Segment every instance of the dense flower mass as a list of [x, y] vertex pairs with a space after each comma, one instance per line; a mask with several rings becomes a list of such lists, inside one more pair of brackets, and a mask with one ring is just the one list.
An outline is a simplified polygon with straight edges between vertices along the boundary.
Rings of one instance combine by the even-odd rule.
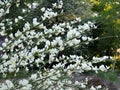
[[[0, 74], [4, 77], [6, 77], [8, 73], [17, 73], [21, 71], [19, 70], [24, 70], [28, 72], [35, 67], [35, 71], [37, 68], [37, 72], [33, 74], [31, 74], [31, 76], [26, 79], [15, 81], [17, 80], [11, 80], [13, 81], [7, 80], [0, 84], [0, 90], [35, 90], [72, 90], [76, 88], [88, 88], [87, 83], [88, 79], [86, 78], [85, 80], [81, 81], [77, 81], [73, 82], [71, 79], [72, 75], [72, 73], [77, 72], [82, 73], [86, 71], [94, 71], [97, 73], [99, 70], [105, 72], [110, 68], [107, 66], [102, 65], [100, 66], [93, 66], [93, 63], [97, 63], [105, 60], [110, 58], [106, 56], [98, 58], [94, 56], [92, 60], [90, 60], [86, 59], [83, 55], [82, 57], [82, 52], [81, 48], [85, 47], [87, 45], [91, 42], [95, 40], [97, 40], [97, 38], [93, 38], [90, 34], [92, 29], [96, 29], [95, 22], [90, 21], [84, 22], [83, 23], [81, 17], [77, 17], [73, 20], [69, 21], [59, 21], [52, 22], [52, 19], [55, 19], [65, 12], [62, 8], [64, 4], [63, 4], [62, 0], [57, 0], [60, 2], [52, 3], [50, 4], [54, 7], [49, 8], [43, 7], [39, 10], [42, 14], [40, 17], [30, 16], [29, 21], [27, 15], [35, 11], [39, 4], [37, 1], [32, 3], [33, 4], [26, 2], [22, 3], [27, 7], [21, 9], [22, 13], [20, 16], [11, 17], [7, 17], [12, 11], [11, 12], [12, 2], [11, 0], [7, 1], [0, 1], [0, 2], [0, 38], [1, 36], [0, 45], [1, 43], [0, 50]], [[19, 0], [15, 3], [16, 8], [20, 8], [21, 4]], [[95, 88], [101, 88], [100, 86], [96, 87], [91, 86], [89, 90], [95, 90]], [[56, 11], [57, 8], [59, 12]], [[112, 56], [110, 59], [112, 60]]]

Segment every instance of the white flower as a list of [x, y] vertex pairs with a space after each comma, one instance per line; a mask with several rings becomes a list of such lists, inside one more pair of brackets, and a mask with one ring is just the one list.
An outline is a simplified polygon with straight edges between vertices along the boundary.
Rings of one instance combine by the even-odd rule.
[[42, 7], [41, 10], [43, 12], [45, 12], [45, 7]]
[[71, 39], [73, 36], [73, 31], [71, 29], [67, 34], [67, 40]]
[[50, 41], [48, 40], [47, 39], [45, 47], [48, 48], [50, 45]]
[[63, 41], [61, 40], [59, 40], [58, 45], [62, 47], [63, 45]]
[[38, 3], [34, 3], [36, 2], [32, 3], [32, 6], [34, 10], [38, 5]]
[[9, 71], [8, 69], [9, 72], [14, 72], [16, 70], [13, 68], [9, 67]]
[[20, 69], [18, 68], [17, 67], [16, 72], [19, 72]]
[[64, 47], [60, 46], [59, 49], [60, 51], [64, 50]]
[[63, 1], [61, 0], [59, 2], [58, 8], [62, 8], [63, 6]]
[[99, 70], [103, 71], [107, 71], [106, 67], [103, 65], [102, 64], [99, 68]]
[[59, 64], [53, 66], [53, 68], [59, 68], [64, 67], [64, 64], [59, 63]]
[[24, 14], [27, 10], [26, 9], [22, 9], [22, 11]]
[[22, 80], [21, 81], [20, 79], [19, 84], [23, 86], [27, 86], [29, 82], [28, 80], [24, 79]]
[[82, 88], [85, 88], [87, 86], [83, 83], [80, 83]]
[[59, 7], [57, 8], [62, 8], [62, 4], [61, 4], [57, 6]]
[[42, 25], [41, 23], [38, 27], [40, 28], [38, 29], [43, 29], [44, 27], [43, 23]]
[[76, 45], [80, 43], [80, 40], [78, 40], [75, 38], [71, 41]]
[[83, 26], [84, 30], [90, 30], [90, 26], [89, 25], [85, 23]]
[[37, 78], [37, 74], [32, 74], [30, 78], [30, 79], [35, 81]]
[[8, 36], [13, 39], [14, 38], [12, 33]]
[[73, 45], [72, 41], [68, 41], [67, 43], [69, 46], [73, 46]]
[[0, 46], [0, 51], [3, 50], [2, 46], [1, 48]]
[[57, 41], [55, 40], [54, 39], [51, 43], [51, 44], [53, 47], [57, 45]]
[[6, 80], [6, 82], [4, 83], [6, 83], [8, 88], [10, 89], [14, 87], [14, 85], [10, 80]]
[[15, 18], [14, 22], [15, 20], [15, 23], [18, 23], [18, 18]]
[[1, 90], [8, 90], [7, 84], [6, 86], [4, 83], [1, 85]]
[[93, 39], [89, 37], [88, 36], [88, 41], [92, 41]]
[[29, 22], [26, 22], [23, 29], [25, 32], [25, 30], [29, 30], [31, 25], [30, 24]]
[[31, 10], [32, 5], [29, 3], [27, 5]]
[[75, 19], [78, 21], [81, 22], [81, 18], [79, 17]]
[[75, 80], [75, 85], [80, 85], [80, 82], [76, 81]]
[[4, 59], [8, 59], [8, 55], [6, 53], [1, 57]]
[[59, 52], [58, 49], [54, 48], [53, 48], [48, 51], [52, 54], [55, 54]]
[[98, 90], [93, 86], [91, 86], [90, 90]]
[[98, 17], [98, 12], [97, 14], [96, 12], [91, 15], [94, 17]]
[[6, 44], [8, 42], [8, 38], [6, 38], [5, 40]]
[[103, 87], [100, 85], [99, 85], [95, 88], [100, 89]]
[[82, 40], [85, 41], [89, 38], [85, 36], [82, 36]]
[[17, 37], [21, 35], [23, 33], [18, 30], [16, 34], [15, 32], [15, 36]]
[[4, 2], [0, 1], [0, 5], [4, 5]]
[[79, 38], [80, 36], [81, 38], [81, 36], [80, 32], [76, 32], [75, 35], [75, 36]]
[[28, 84], [28, 85], [21, 88], [19, 89], [22, 90], [33, 90], [31, 89], [32, 85], [30, 84]]
[[1, 8], [0, 11], [0, 17], [2, 17], [4, 13], [4, 9]]
[[86, 63], [88, 62], [84, 62], [82, 63], [81, 64], [81, 68], [84, 70], [91, 70], [91, 66], [88, 64]]
[[117, 0], [115, 3], [115, 4], [119, 5], [120, 4]]
[[94, 70], [97, 74], [99, 69], [98, 70], [97, 66], [93, 67], [92, 66], [92, 70]]
[[57, 3], [53, 3], [52, 5], [55, 9], [57, 7]]
[[63, 46], [63, 40], [62, 42], [61, 37], [56, 37], [55, 41], [57, 42], [59, 46]]
[[8, 45], [4, 42], [3, 44], [2, 42], [2, 46], [5, 47]]
[[40, 23], [38, 21], [37, 23], [37, 18], [33, 18], [33, 25], [36, 26]]
[[57, 12], [53, 12], [52, 9], [47, 9], [43, 15], [42, 17], [41, 15], [42, 19], [43, 20], [44, 20], [48, 18], [49, 19], [53, 17], [57, 16]]
[[23, 17], [22, 16], [18, 16], [18, 19], [23, 19]]

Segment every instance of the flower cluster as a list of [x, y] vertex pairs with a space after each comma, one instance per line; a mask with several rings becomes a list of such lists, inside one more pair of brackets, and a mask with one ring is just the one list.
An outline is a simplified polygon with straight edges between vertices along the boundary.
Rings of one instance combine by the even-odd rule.
[[[0, 25], [1, 30], [0, 33], [0, 38], [4, 37], [1, 43], [0, 50], [1, 54], [0, 55], [0, 74], [4, 74], [3, 75], [5, 78], [8, 73], [18, 73], [21, 69], [26, 71], [30, 71], [30, 68], [33, 68], [35, 64], [35, 66], [40, 69], [28, 79], [24, 79], [17, 82], [17, 81], [13, 80], [14, 82], [7, 80], [3, 83], [0, 85], [0, 89], [5, 90], [11, 89], [20, 90], [37, 90], [41, 89], [42, 90], [46, 89], [51, 90], [62, 90], [67, 89], [71, 90], [73, 88], [87, 88], [87, 78], [85, 81], [77, 82], [79, 81], [73, 82], [72, 83], [71, 76], [73, 72], [77, 72], [82, 73], [86, 71], [91, 71], [91, 70], [96, 72], [99, 70], [104, 71], [108, 71], [106, 70], [110, 68], [108, 67], [103, 65], [99, 66], [101, 67], [93, 66], [91, 61], [85, 59], [81, 54], [78, 55], [75, 53], [77, 50], [81, 52], [83, 51], [79, 49], [84, 45], [86, 45], [90, 42], [94, 40], [92, 36], [89, 36], [91, 29], [96, 29], [96, 27], [93, 22], [89, 21], [83, 23], [80, 17], [76, 17], [76, 19], [68, 22], [62, 21], [64, 22], [59, 22], [59, 21], [54, 23], [49, 27], [44, 23], [47, 19], [50, 22], [51, 18], [55, 18], [60, 15], [51, 8], [43, 8], [45, 7], [41, 8], [42, 15], [38, 17], [32, 17], [30, 21], [26, 21], [26, 16], [17, 16], [16, 18], [10, 19], [1, 20]], [[2, 8], [0, 10], [0, 18], [4, 16], [6, 11], [6, 15], [8, 13], [11, 6], [9, 6], [6, 10]], [[55, 8], [59, 8], [62, 12], [62, 6], [63, 4], [61, 0], [56, 6], [56, 3], [52, 4], [54, 9]], [[35, 3], [31, 4], [26, 4], [27, 7], [28, 5], [28, 11], [31, 10], [32, 4], [33, 6], [33, 12], [36, 7], [37, 7], [38, 3]], [[19, 28], [17, 28], [14, 32], [14, 26], [18, 27], [16, 26], [22, 21], [24, 22], [23, 27]], [[101, 58], [97, 58], [93, 57], [93, 61], [100, 62], [105, 59], [107, 58], [105, 57]], [[1, 6], [2, 5], [6, 5], [5, 2], [0, 1]], [[53, 64], [51, 69], [49, 67], [54, 61], [57, 64]], [[21, 9], [26, 11], [28, 14], [27, 9]], [[8, 5], [12, 4], [9, 2], [7, 2]], [[7, 21], [8, 25], [4, 25]], [[19, 7], [21, 5], [15, 4]], [[93, 87], [91, 87], [91, 90], [93, 90]], [[49, 66], [46, 67], [46, 65], [50, 65]]]

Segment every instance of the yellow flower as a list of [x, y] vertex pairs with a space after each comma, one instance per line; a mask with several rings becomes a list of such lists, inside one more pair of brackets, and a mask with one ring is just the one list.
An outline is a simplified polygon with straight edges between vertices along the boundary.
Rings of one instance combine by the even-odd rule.
[[117, 62], [118, 61], [120, 60], [120, 55], [115, 55], [114, 58]]
[[117, 19], [116, 22], [116, 24], [120, 24], [120, 19]]
[[104, 11], [108, 11], [112, 9], [112, 5], [108, 3], [106, 3], [104, 9]]
[[113, 66], [113, 64], [110, 64], [110, 68], [114, 67]]
[[92, 3], [96, 5], [99, 5], [100, 4], [100, 0], [91, 0]]

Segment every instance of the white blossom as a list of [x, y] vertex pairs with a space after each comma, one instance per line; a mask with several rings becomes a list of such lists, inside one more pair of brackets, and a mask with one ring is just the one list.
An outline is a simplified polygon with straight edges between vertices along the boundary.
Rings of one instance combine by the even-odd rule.
[[18, 23], [18, 18], [15, 18], [14, 22], [15, 20], [15, 23]]
[[103, 87], [100, 85], [99, 85], [95, 88], [100, 89]]
[[25, 31], [30, 29], [30, 23], [28, 22], [26, 22], [24, 27], [23, 30]]
[[0, 89], [3, 90], [8, 90], [7, 84], [6, 86], [4, 83], [2, 84]]
[[85, 41], [89, 38], [85, 36], [82, 36], [82, 40]]
[[23, 19], [23, 17], [22, 16], [18, 16], [18, 19]]
[[37, 18], [33, 18], [33, 25], [36, 26], [40, 23], [38, 21], [37, 23]]
[[33, 4], [32, 2], [32, 7], [33, 9], [37, 8], [38, 4], [39, 3], [34, 2]]
[[[90, 21], [86, 22], [86, 21], [82, 22], [82, 18], [75, 16], [77, 17], [73, 20], [69, 21], [63, 21], [60, 23], [56, 21], [51, 20], [57, 17], [63, 13], [64, 5], [62, 0], [58, 0], [58, 1], [52, 4], [52, 8], [43, 7], [39, 10], [37, 10], [41, 12], [37, 18], [35, 13], [34, 15], [34, 11], [38, 8], [39, 8], [39, 1], [31, 1], [30, 3], [25, 1], [24, 5], [26, 5], [26, 7], [21, 9], [21, 14], [17, 16], [17, 15], [13, 18], [2, 18], [0, 22], [0, 37], [4, 36], [7, 37], [3, 40], [0, 40], [1, 41], [0, 52], [1, 50], [0, 59], [1, 57], [0, 66], [0, 73], [5, 77], [6, 77], [8, 73], [15, 72], [14, 76], [21, 71], [21, 68], [27, 72], [29, 73], [30, 69], [29, 66], [33, 67], [34, 69], [34, 64], [38, 68], [37, 72], [33, 73], [25, 79], [18, 80], [18, 82], [14, 82], [14, 80], [7, 80], [4, 82], [0, 84], [0, 90], [34, 90], [32, 89], [41, 90], [71, 90], [75, 89], [75, 86], [86, 89], [86, 85], [88, 80], [82, 81], [83, 82], [76, 81], [73, 83], [71, 79], [73, 73], [75, 72], [82, 73], [86, 71], [95, 71], [96, 73], [100, 70], [104, 72], [105, 71], [106, 71], [111, 68], [110, 67], [102, 65], [100, 67], [94, 66], [91, 64], [103, 61], [104, 61], [109, 58], [113, 61], [113, 58], [108, 56], [98, 57], [93, 56], [92, 60], [88, 60], [88, 62], [82, 55], [82, 50], [81, 48], [84, 43], [87, 44], [93, 40], [97, 40], [98, 39], [93, 39], [93, 37], [86, 34], [90, 33], [92, 28], [96, 29], [95, 23]], [[12, 1], [10, 0], [5, 0], [5, 2], [0, 1], [0, 5], [6, 5], [4, 10], [1, 6], [0, 11], [0, 17], [4, 16], [8, 13], [10, 13], [11, 9], [10, 11]], [[15, 4], [18, 9], [20, 5], [21, 5], [20, 0], [16, 0]], [[97, 90], [93, 87], [91, 87], [90, 90]], [[74, 85], [71, 87], [67, 87], [66, 84], [69, 86]], [[52, 65], [51, 64], [53, 63], [56, 62], [56, 64]], [[95, 88], [101, 88], [101, 86], [99, 86]], [[55, 9], [59, 9], [60, 12], [56, 12], [59, 11]], [[80, 3], [84, 3], [86, 2], [82, 2]], [[18, 24], [22, 24], [22, 26], [20, 25]], [[70, 65], [66, 65], [70, 63]], [[85, 45], [84, 48], [86, 49]], [[47, 66], [45, 65], [50, 64]], [[48, 68], [51, 67], [53, 68]], [[50, 26], [49, 25], [50, 22]]]
[[103, 71], [107, 71], [106, 67], [103, 65], [102, 64], [99, 68], [99, 70]]
[[6, 53], [1, 57], [4, 59], [8, 59], [8, 55]]
[[98, 90], [93, 86], [91, 86], [90, 90]]
[[84, 88], [87, 86], [83, 83], [80, 83], [81, 87]]
[[45, 7], [42, 7], [41, 10], [43, 13], [45, 11]]
[[19, 84], [23, 86], [27, 86], [29, 82], [28, 80], [24, 79], [22, 80], [21, 81], [20, 79]]
[[30, 78], [31, 78], [31, 80], [35, 81], [37, 78], [37, 74], [32, 74]]
[[0, 11], [0, 17], [2, 17], [3, 16], [5, 11], [3, 11], [5, 10], [1, 8]]
[[84, 28], [84, 30], [90, 30], [90, 26], [89, 25], [85, 23], [83, 26]]
[[23, 33], [18, 30], [15, 34], [16, 38], [17, 37], [21, 35]]
[[8, 88], [9, 89], [14, 88], [14, 84], [9, 80], [5, 80], [7, 81], [5, 82]]

